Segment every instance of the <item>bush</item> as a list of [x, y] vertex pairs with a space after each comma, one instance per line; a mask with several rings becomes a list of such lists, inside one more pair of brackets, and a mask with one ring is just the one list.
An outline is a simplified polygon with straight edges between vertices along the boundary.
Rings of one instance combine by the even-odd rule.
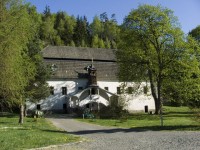
[[191, 110], [193, 111], [195, 116], [195, 121], [196, 119], [199, 123], [200, 121], [200, 108], [195, 108]]
[[200, 109], [200, 100], [198, 99], [192, 99], [188, 101], [188, 104], [190, 108], [193, 108]]
[[128, 112], [125, 108], [124, 110], [125, 105], [124, 100], [120, 97], [115, 96], [110, 99], [110, 103], [109, 106], [105, 106], [102, 108], [101, 109], [99, 113], [99, 117], [103, 119], [111, 119], [111, 118], [115, 119], [119, 119], [126, 120], [125, 118], [127, 118]]
[[39, 110], [36, 110], [34, 113], [34, 118], [40, 118], [44, 116], [44, 115], [43, 111]]

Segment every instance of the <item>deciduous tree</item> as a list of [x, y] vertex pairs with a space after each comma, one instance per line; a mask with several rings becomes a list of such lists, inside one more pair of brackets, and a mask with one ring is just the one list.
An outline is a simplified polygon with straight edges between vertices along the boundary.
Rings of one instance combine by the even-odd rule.
[[186, 49], [185, 44], [185, 40], [183, 32], [179, 29], [179, 24], [176, 17], [174, 17], [173, 12], [167, 8], [163, 8], [159, 6], [141, 5], [136, 9], [130, 12], [128, 16], [126, 17], [122, 26], [120, 49], [117, 53], [118, 61], [120, 66], [120, 70], [119, 77], [122, 79], [129, 79], [130, 81], [139, 80], [147, 80], [150, 82], [151, 92], [155, 102], [155, 114], [159, 114], [161, 111], [163, 95], [162, 91], [164, 79], [168, 76], [170, 70], [173, 63], [178, 60], [181, 55]]

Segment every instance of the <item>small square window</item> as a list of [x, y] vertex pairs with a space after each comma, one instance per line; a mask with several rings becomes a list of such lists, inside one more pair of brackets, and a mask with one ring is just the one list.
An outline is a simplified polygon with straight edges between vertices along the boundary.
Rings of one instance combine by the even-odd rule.
[[67, 95], [67, 88], [66, 87], [62, 87], [62, 95]]
[[108, 87], [104, 87], [104, 89], [108, 91], [110, 89]]
[[66, 110], [67, 108], [67, 104], [65, 102], [63, 105], [63, 109]]
[[120, 87], [117, 87], [117, 94], [121, 94], [121, 90]]
[[41, 110], [41, 105], [39, 104], [37, 104], [37, 110]]
[[78, 87], [79, 92], [81, 90], [83, 90], [83, 87]]
[[147, 86], [144, 86], [143, 88], [144, 94], [147, 94], [149, 90]]
[[50, 94], [53, 95], [54, 95], [54, 87], [52, 85], [50, 88]]
[[97, 94], [97, 89], [96, 88], [92, 88], [91, 91], [92, 96], [93, 95]]
[[88, 104], [86, 104], [86, 108], [90, 108], [90, 105]]
[[132, 87], [128, 87], [128, 94], [132, 94], [133, 92], [133, 88]]

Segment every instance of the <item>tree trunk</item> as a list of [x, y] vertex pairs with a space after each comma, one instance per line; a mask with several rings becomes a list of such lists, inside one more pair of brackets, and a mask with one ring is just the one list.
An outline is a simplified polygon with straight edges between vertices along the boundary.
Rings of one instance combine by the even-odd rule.
[[151, 92], [154, 99], [155, 105], [155, 114], [159, 114], [160, 106], [159, 100], [157, 94], [156, 87], [155, 87], [153, 79], [151, 70], [148, 70], [148, 73], [150, 82]]
[[19, 120], [19, 124], [23, 124], [24, 120], [24, 105], [22, 103], [20, 106], [20, 111]]
[[160, 112], [160, 105], [161, 107], [160, 99], [158, 98], [155, 100], [154, 98], [155, 102], [155, 114], [159, 114]]
[[24, 117], [27, 117], [27, 109], [25, 104], [24, 107]]

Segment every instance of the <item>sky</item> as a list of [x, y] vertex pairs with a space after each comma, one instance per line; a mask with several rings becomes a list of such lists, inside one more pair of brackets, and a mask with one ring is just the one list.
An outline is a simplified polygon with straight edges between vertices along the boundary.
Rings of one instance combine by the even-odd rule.
[[45, 7], [46, 6], [50, 6], [50, 8], [51, 12], [55, 13], [59, 11], [63, 11], [67, 12], [68, 15], [74, 15], [75, 17], [80, 16], [86, 16], [89, 22], [93, 22], [92, 21], [95, 15], [99, 15], [105, 12], [108, 14], [108, 17], [111, 17], [112, 13], [116, 15], [116, 19], [118, 23], [119, 24], [123, 23], [123, 19], [128, 15], [131, 10], [136, 9], [137, 9], [138, 5], [147, 4], [157, 6], [159, 3], [162, 7], [166, 7], [174, 11], [174, 15], [177, 16], [179, 21], [181, 25], [181, 27], [185, 34], [186, 34], [193, 29], [199, 25], [200, 25], [200, 0], [26, 0], [26, 1], [31, 3], [31, 4], [36, 6], [38, 12], [42, 13], [44, 11]]

